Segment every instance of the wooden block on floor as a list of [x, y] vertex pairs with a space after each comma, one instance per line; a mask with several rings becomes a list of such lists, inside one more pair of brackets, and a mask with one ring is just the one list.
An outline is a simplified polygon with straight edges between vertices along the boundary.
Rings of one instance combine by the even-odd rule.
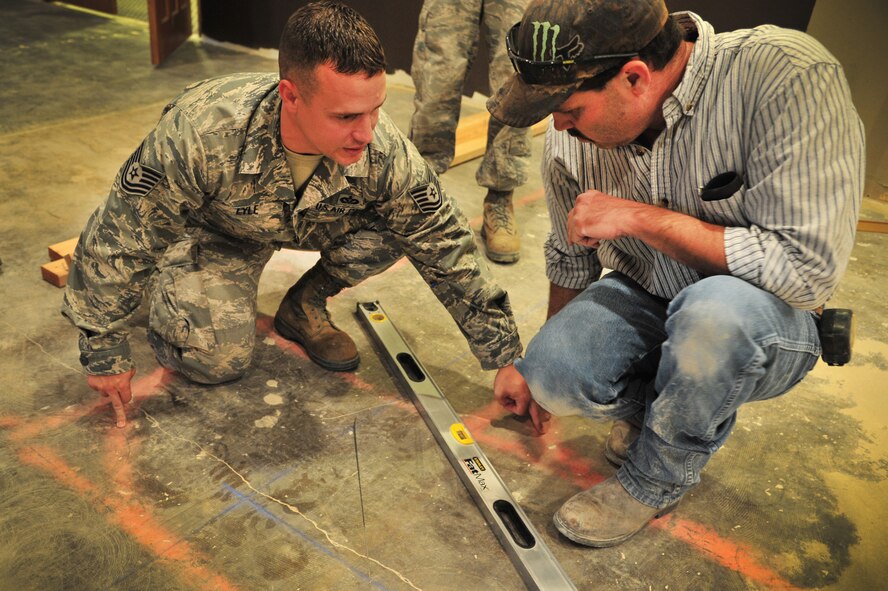
[[71, 255], [72, 256], [79, 238], [73, 238], [68, 240], [51, 245], [48, 248], [49, 257], [51, 261], [67, 258], [70, 262]]
[[867, 232], [884, 233], [888, 233], [888, 222], [882, 221], [859, 220], [857, 227], [858, 231]]
[[483, 155], [486, 147], [486, 138], [489, 116], [487, 112], [480, 112], [469, 116], [461, 118], [457, 127], [454, 158], [451, 163], [451, 167]]
[[63, 258], [52, 261], [41, 266], [41, 271], [43, 279], [49, 283], [57, 287], [65, 287], [69, 272], [69, 263]]
[[[488, 124], [490, 115], [486, 112], [480, 112], [460, 119], [456, 132], [455, 152], [451, 167], [458, 165], [483, 155], [486, 149], [486, 140]], [[544, 132], [548, 125], [548, 118], [547, 118], [531, 127], [531, 135], [538, 135]]]

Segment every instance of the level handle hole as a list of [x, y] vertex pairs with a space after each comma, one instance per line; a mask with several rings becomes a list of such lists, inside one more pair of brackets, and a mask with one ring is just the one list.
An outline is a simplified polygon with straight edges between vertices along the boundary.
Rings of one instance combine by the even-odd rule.
[[532, 548], [535, 544], [535, 539], [527, 526], [521, 518], [512, 504], [504, 500], [498, 500], [493, 503], [494, 509], [502, 521], [513, 540], [519, 547], [527, 549]]
[[399, 353], [396, 358], [401, 367], [404, 371], [409, 379], [414, 382], [421, 382], [425, 380], [425, 375], [413, 357], [413, 356], [408, 353]]

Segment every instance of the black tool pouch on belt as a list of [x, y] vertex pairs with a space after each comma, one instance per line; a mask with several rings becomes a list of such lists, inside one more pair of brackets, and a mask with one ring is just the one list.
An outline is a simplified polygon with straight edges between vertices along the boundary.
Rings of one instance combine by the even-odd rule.
[[821, 316], [818, 327], [822, 350], [822, 360], [831, 366], [839, 366], [844, 365], [850, 361], [854, 335], [853, 311], [849, 309], [825, 309]]

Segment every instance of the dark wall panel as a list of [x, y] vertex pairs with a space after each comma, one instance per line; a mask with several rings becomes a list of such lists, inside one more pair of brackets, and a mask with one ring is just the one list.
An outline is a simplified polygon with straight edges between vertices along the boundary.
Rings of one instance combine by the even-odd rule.
[[[309, 0], [200, 0], [201, 32], [211, 38], [255, 48], [277, 48], [280, 35], [289, 15]], [[740, 4], [733, 2], [715, 3], [710, 0], [666, 0], [670, 11], [689, 10], [696, 12], [712, 23], [716, 31], [726, 31], [769, 23], [800, 30], [806, 30], [816, 0], [748, 0]], [[390, 71], [401, 69], [409, 72], [412, 55], [412, 45], [416, 34], [421, 0], [343, 0], [347, 4], [360, 12], [376, 30], [385, 48]], [[479, 52], [465, 88], [467, 94], [477, 91], [488, 94], [486, 75], [486, 53], [483, 44], [479, 44]]]
[[[255, 48], [277, 48], [282, 31], [289, 16], [298, 8], [308, 3], [308, 0], [254, 0], [247, 2], [240, 0], [200, 0], [201, 32], [211, 38]], [[385, 49], [390, 71], [401, 69], [409, 72], [413, 42], [416, 32], [421, 2], [417, 0], [348, 0], [343, 2], [361, 13], [373, 27], [379, 36]]]
[[746, 0], [742, 3], [734, 2], [722, 2], [716, 3], [709, 0], [665, 0], [670, 11], [683, 11], [688, 10], [698, 14], [711, 23], [717, 32], [721, 32], [767, 24], [772, 24], [804, 31], [806, 30], [813, 10], [815, 0]]

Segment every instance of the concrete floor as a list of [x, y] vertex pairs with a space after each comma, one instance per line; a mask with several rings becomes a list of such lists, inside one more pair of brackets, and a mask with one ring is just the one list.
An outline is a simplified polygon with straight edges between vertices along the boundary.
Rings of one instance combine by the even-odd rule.
[[[133, 21], [114, 21], [35, 0], [6, 0], [0, 7], [0, 220], [0, 405], [0, 590], [183, 589], [331, 589], [520, 590], [523, 584], [412, 405], [396, 389], [352, 314], [357, 301], [379, 300], [451, 402], [579, 589], [703, 590], [788, 589], [860, 590], [886, 587], [888, 436], [888, 324], [884, 312], [886, 235], [860, 233], [851, 266], [833, 305], [854, 307], [858, 329], [853, 362], [844, 369], [821, 365], [787, 397], [743, 408], [735, 433], [676, 512], [616, 549], [591, 550], [568, 543], [550, 525], [551, 515], [568, 496], [614, 473], [601, 453], [608, 426], [577, 419], [555, 420], [543, 439], [490, 403], [492, 374], [480, 370], [451, 319], [407, 263], [338, 296], [330, 305], [338, 324], [356, 337], [363, 361], [356, 374], [330, 374], [310, 363], [300, 349], [276, 336], [268, 321], [286, 290], [317, 255], [283, 251], [270, 262], [260, 285], [257, 353], [251, 373], [234, 384], [201, 388], [160, 370], [145, 341], [145, 316], [135, 318], [132, 342], [139, 369], [128, 428], [119, 431], [81, 375], [74, 331], [58, 313], [62, 292], [39, 278], [47, 245], [74, 237], [105, 194], [117, 170], [157, 118], [165, 102], [190, 81], [234, 71], [277, 71], [273, 60], [208, 44], [186, 44], [161, 68], [150, 67], [147, 28]], [[519, 193], [517, 214], [524, 233], [522, 261], [493, 271], [508, 290], [526, 343], [544, 320], [546, 291], [541, 246], [549, 227], [537, 174]], [[445, 173], [443, 183], [478, 227], [482, 192], [474, 185], [474, 162]], [[386, 109], [405, 127], [412, 109], [409, 78], [394, 76]], [[866, 210], [884, 218], [885, 205], [869, 202]]]

